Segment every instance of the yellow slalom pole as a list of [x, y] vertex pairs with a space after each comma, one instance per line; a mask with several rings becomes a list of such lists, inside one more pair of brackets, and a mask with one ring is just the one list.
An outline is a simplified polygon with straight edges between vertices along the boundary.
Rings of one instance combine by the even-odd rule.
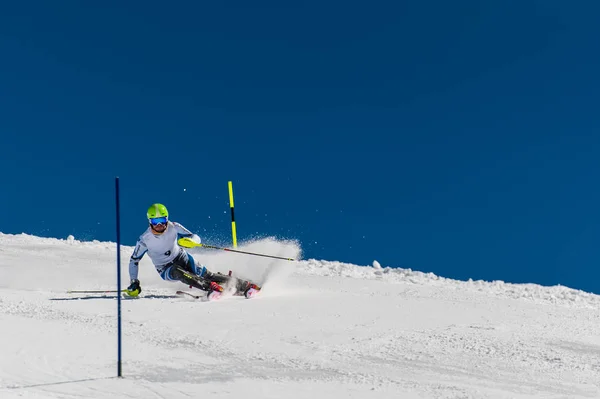
[[236, 226], [235, 222], [234, 209], [234, 201], [233, 196], [232, 181], [229, 181], [228, 184], [229, 192], [230, 206], [231, 212], [232, 228], [233, 248], [237, 248]]

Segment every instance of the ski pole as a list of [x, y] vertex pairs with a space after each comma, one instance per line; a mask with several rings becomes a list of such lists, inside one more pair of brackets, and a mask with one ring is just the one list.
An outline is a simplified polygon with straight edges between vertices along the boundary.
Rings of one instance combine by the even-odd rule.
[[118, 290], [70, 290], [66, 292], [69, 293], [111, 293], [124, 292], [127, 290], [116, 291]]
[[231, 249], [218, 247], [209, 245], [201, 244], [200, 245], [200, 246], [213, 249], [222, 250], [230, 252], [234, 252], [244, 254], [272, 258], [285, 260], [289, 261], [293, 261], [296, 259], [276, 256], [263, 254], [249, 252]]
[[187, 237], [184, 237], [180, 239], [179, 238], [178, 242], [180, 246], [188, 248], [199, 247], [221, 250], [238, 253], [257, 256], [279, 259], [290, 261], [295, 261], [295, 259], [263, 254], [256, 253], [225, 248], [199, 243], [193, 241]]

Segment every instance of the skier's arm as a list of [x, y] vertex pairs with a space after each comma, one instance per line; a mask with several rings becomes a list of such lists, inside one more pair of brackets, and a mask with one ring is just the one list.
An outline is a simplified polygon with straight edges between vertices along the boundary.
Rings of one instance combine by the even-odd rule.
[[139, 262], [147, 251], [147, 248], [141, 237], [137, 242], [134, 250], [131, 256], [129, 266], [129, 274], [132, 281], [138, 279]]
[[172, 222], [175, 227], [177, 231], [178, 237], [178, 239], [185, 237], [187, 237], [191, 239], [195, 242], [199, 244], [201, 243], [201, 240], [199, 236], [193, 233], [182, 225], [176, 222]]

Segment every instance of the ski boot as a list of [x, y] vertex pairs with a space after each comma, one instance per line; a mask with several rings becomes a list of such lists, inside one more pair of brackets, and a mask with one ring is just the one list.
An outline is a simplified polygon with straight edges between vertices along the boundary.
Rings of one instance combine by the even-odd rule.
[[218, 283], [214, 282], [210, 282], [210, 288], [207, 295], [207, 299], [210, 301], [219, 299], [221, 296], [224, 290]]
[[255, 284], [251, 283], [249, 283], [249, 285], [247, 289], [245, 290], [244, 295], [248, 300], [258, 294], [261, 289], [260, 287]]
[[240, 282], [237, 287], [238, 293], [238, 295], [242, 295], [246, 298], [249, 299], [257, 295], [261, 289], [259, 286], [249, 281], [241, 281], [240, 279]]

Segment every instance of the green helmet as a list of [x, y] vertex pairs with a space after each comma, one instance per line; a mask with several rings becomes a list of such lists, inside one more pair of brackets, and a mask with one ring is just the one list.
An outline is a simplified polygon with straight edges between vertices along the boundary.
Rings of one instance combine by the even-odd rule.
[[147, 218], [150, 219], [161, 217], [165, 217], [168, 218], [168, 211], [166, 207], [162, 204], [156, 203], [151, 205], [148, 209], [147, 214]]

